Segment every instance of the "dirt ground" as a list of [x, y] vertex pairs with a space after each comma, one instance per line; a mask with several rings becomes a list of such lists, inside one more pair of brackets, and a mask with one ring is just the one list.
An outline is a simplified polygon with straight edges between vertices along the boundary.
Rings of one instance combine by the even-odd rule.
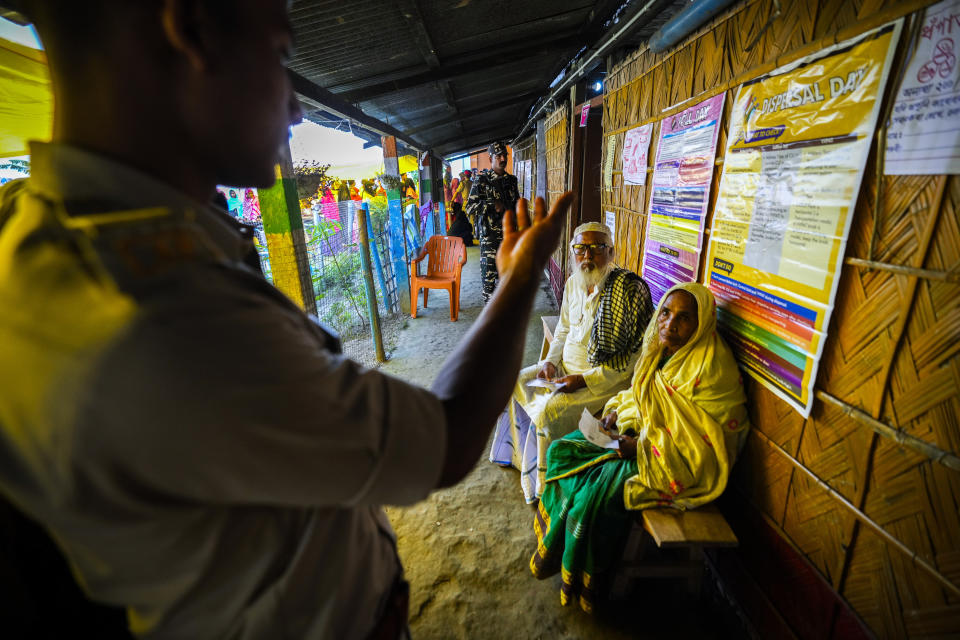
[[[654, 585], [638, 585], [628, 600], [612, 605], [610, 613], [594, 618], [573, 606], [561, 607], [559, 599], [559, 576], [541, 581], [534, 578], [527, 565], [535, 547], [532, 508], [523, 501], [518, 472], [489, 463], [485, 452], [472, 472], [457, 486], [433, 493], [427, 500], [407, 508], [387, 507], [387, 512], [398, 535], [400, 553], [411, 585], [410, 626], [414, 640], [451, 639], [532, 639], [567, 640], [595, 638], [727, 638], [741, 635], [719, 627], [711, 607], [688, 603], [680, 590], [663, 587], [663, 580]], [[428, 387], [446, 356], [477, 318], [481, 310], [478, 248], [469, 249], [461, 289], [461, 312], [457, 323], [449, 322], [448, 296], [439, 290], [430, 293], [429, 308], [418, 311], [419, 317], [401, 329], [390, 361], [382, 366], [382, 371]], [[559, 314], [543, 284], [537, 296], [534, 313], [525, 329], [527, 335], [524, 363], [534, 363], [539, 355], [542, 336], [540, 316]]]

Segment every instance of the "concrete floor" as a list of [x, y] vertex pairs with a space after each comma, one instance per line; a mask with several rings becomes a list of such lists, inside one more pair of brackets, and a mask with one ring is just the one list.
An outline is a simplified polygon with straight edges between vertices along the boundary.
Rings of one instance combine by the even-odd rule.
[[[532, 508], [524, 503], [517, 472], [488, 463], [486, 451], [468, 477], [455, 487], [433, 493], [427, 500], [408, 508], [387, 507], [387, 512], [397, 533], [400, 553], [411, 584], [410, 626], [414, 639], [483, 639], [492, 638], [569, 640], [592, 638], [726, 638], [732, 635], [721, 631], [703, 608], [673, 598], [659, 586], [616, 605], [610, 614], [597, 619], [572, 606], [562, 608], [559, 601], [559, 577], [538, 582], [529, 571], [528, 562], [535, 548]], [[402, 330], [390, 361], [381, 370], [427, 387], [448, 354], [481, 312], [478, 248], [468, 248], [468, 261], [463, 270], [460, 320], [450, 323], [447, 294], [431, 291], [429, 308], [418, 310], [419, 317]], [[537, 361], [542, 338], [540, 315], [558, 315], [544, 283], [537, 297], [531, 321], [517, 329], [526, 331], [525, 364]]]

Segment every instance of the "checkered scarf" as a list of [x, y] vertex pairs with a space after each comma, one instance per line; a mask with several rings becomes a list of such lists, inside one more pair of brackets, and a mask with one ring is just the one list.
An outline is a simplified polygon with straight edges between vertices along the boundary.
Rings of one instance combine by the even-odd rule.
[[644, 333], [653, 312], [653, 306], [648, 286], [639, 275], [625, 269], [615, 268], [606, 279], [601, 295], [597, 315], [592, 327], [588, 350], [588, 361], [593, 366], [604, 365], [621, 372], [626, 369], [633, 354], [640, 349]]

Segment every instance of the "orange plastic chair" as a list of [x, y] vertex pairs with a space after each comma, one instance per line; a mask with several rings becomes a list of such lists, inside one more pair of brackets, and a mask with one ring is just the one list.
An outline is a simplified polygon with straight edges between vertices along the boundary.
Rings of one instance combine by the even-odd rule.
[[[411, 317], [417, 319], [417, 304], [419, 291], [423, 289], [423, 306], [427, 307], [429, 289], [448, 289], [450, 296], [450, 313], [451, 321], [457, 321], [459, 312], [459, 298], [462, 266], [467, 260], [465, 245], [460, 237], [435, 235], [428, 240], [419, 254], [411, 263]], [[429, 255], [425, 276], [418, 275], [418, 264]]]

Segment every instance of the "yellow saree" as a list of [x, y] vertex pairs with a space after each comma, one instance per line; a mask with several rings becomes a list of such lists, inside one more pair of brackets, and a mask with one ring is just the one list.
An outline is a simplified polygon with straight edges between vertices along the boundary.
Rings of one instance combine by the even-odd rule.
[[621, 433], [630, 427], [638, 433], [637, 474], [626, 481], [623, 501], [627, 509], [669, 506], [684, 509], [698, 506], [716, 499], [726, 487], [729, 473], [749, 426], [742, 381], [731, 350], [717, 333], [715, 300], [709, 289], [697, 283], [682, 283], [671, 288], [664, 297], [679, 289], [693, 295], [697, 302], [699, 326], [694, 335], [661, 368], [662, 348], [658, 341], [656, 315], [647, 328], [643, 353], [635, 369], [631, 387], [608, 401], [603, 413], [618, 412], [617, 426]]

